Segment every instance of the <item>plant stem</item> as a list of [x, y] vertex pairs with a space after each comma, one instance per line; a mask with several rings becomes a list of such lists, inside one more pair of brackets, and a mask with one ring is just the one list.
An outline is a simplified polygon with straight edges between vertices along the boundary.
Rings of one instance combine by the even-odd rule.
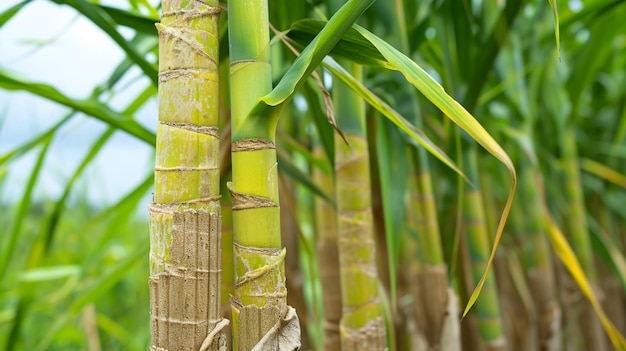
[[[280, 216], [275, 138], [276, 117], [257, 116], [253, 119], [248, 119], [250, 111], [258, 99], [271, 91], [271, 67], [269, 59], [269, 30], [267, 2], [262, 0], [243, 1], [231, 0], [229, 4], [229, 30], [231, 71], [232, 139], [232, 159], [233, 179], [229, 186], [233, 202], [233, 231], [235, 266], [235, 291], [231, 303], [233, 318], [233, 338], [234, 350], [293, 350], [300, 346], [300, 330], [295, 310], [287, 306], [287, 295], [284, 266], [285, 250], [281, 248]], [[292, 343], [284, 342], [278, 337], [288, 335]]]
[[150, 274], [152, 350], [217, 350], [226, 346], [226, 337], [222, 329], [229, 322], [222, 319], [220, 311], [221, 255], [218, 153], [219, 149], [218, 118], [218, 20], [219, 10], [217, 1], [197, 2], [172, 0], [163, 2], [161, 23], [157, 25], [160, 40], [159, 87], [159, 121], [157, 133], [154, 200], [150, 207]]
[[[386, 333], [382, 315], [382, 306], [378, 291], [378, 280], [376, 264], [376, 251], [373, 233], [373, 222], [371, 205], [369, 160], [365, 127], [365, 107], [363, 101], [345, 85], [335, 79], [333, 90], [334, 105], [340, 128], [345, 134], [346, 142], [336, 133], [335, 140], [335, 157], [339, 250], [343, 315], [340, 322], [342, 351], [359, 350], [382, 350], [386, 348]], [[343, 62], [349, 67], [349, 71], [358, 79], [362, 78], [361, 68], [355, 64]]]

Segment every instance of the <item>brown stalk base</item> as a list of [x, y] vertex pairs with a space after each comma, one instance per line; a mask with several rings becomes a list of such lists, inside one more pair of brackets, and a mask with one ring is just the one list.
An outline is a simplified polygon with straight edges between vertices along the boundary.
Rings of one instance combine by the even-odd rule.
[[341, 317], [341, 291], [340, 284], [339, 255], [336, 238], [324, 238], [318, 244], [318, 252], [320, 256], [319, 264], [320, 266], [320, 279], [323, 285], [322, 291], [324, 304], [324, 319], [323, 323], [324, 333], [324, 350], [329, 351], [337, 351], [341, 350], [341, 342], [339, 328], [339, 324]]
[[[150, 349], [154, 351], [170, 351], [225, 350], [227, 339], [221, 331], [229, 322], [220, 317], [219, 300], [221, 264], [220, 259], [220, 219], [219, 202], [211, 201], [208, 208], [197, 208], [203, 205], [194, 204], [182, 205], [154, 205], [150, 206], [151, 218], [151, 276], [149, 282], [151, 297], [151, 326], [153, 343]], [[172, 242], [166, 242], [167, 238]]]
[[342, 332], [343, 336], [341, 344], [341, 350], [346, 351], [382, 350], [387, 350], [386, 334], [384, 322], [382, 316], [369, 322], [363, 327], [357, 330], [353, 329], [342, 328]]
[[556, 299], [555, 290], [554, 274], [550, 271], [551, 267], [546, 267], [543, 269], [538, 268], [530, 272], [529, 276], [531, 291], [535, 304], [536, 316], [535, 316], [537, 332], [537, 344], [536, 349], [540, 351], [559, 351], [562, 349], [561, 344], [561, 336], [562, 332], [561, 319], [562, 315], [561, 308]]

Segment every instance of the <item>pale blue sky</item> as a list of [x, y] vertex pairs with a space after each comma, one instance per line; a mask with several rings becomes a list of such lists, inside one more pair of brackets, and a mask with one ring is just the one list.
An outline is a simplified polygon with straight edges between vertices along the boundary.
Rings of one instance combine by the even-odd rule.
[[[71, 7], [58, 5], [46, 0], [35, 0], [0, 29], [0, 68], [14, 72], [29, 80], [51, 84], [70, 97], [81, 98], [87, 97], [95, 86], [103, 82], [125, 55], [108, 37], [89, 21], [79, 15]], [[80, 188], [86, 189], [89, 200], [98, 205], [112, 203], [136, 186], [153, 168], [152, 148], [142, 142], [118, 132], [106, 145], [94, 163], [83, 175]], [[36, 198], [54, 198], [60, 195], [66, 182], [99, 134], [105, 129], [105, 125], [90, 118], [81, 116], [65, 126], [56, 137], [46, 161], [45, 172], [36, 189]], [[0, 116], [4, 121], [0, 130], [0, 156], [51, 125], [68, 112], [63, 106], [20, 92], [9, 92], [0, 90]], [[5, 186], [0, 189], [0, 201], [14, 201], [20, 197], [37, 155], [35, 151], [17, 161], [10, 163]], [[136, 80], [141, 74], [137, 69], [130, 72], [118, 87], [135, 80], [128, 88], [111, 98], [111, 105], [120, 111], [130, 100], [123, 95], [133, 97], [150, 83], [144, 78]], [[156, 100], [152, 100], [134, 116], [149, 129], [154, 130], [156, 123]], [[20, 1], [16, 0], [1, 0], [0, 13]], [[115, 5], [126, 4], [124, 0], [106, 2]]]

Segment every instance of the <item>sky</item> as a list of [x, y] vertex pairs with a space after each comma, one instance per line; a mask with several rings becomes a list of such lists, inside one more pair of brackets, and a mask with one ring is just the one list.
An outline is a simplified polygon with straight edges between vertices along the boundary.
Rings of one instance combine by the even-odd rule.
[[[0, 69], [11, 72], [27, 80], [40, 82], [52, 85], [65, 94], [73, 98], [87, 98], [95, 86], [105, 81], [124, 56], [123, 51], [92, 23], [67, 6], [59, 5], [47, 0], [34, 0], [0, 29]], [[152, 147], [118, 131], [108, 142], [78, 183], [80, 196], [86, 196], [90, 203], [100, 206], [114, 203], [137, 185], [153, 170], [153, 151]], [[79, 116], [63, 127], [54, 140], [44, 164], [44, 171], [35, 189], [35, 200], [59, 198], [64, 189], [65, 185], [93, 143], [106, 128], [105, 124], [84, 116]], [[27, 93], [0, 91], [0, 156], [48, 128], [70, 111], [65, 107]], [[9, 164], [4, 185], [0, 189], [0, 202], [13, 203], [21, 198], [40, 149], [36, 150]], [[141, 78], [141, 72], [136, 68], [128, 74], [118, 86], [128, 86], [124, 93], [115, 95], [111, 98], [111, 106], [120, 112], [130, 100], [122, 95], [133, 97], [150, 84], [147, 78]], [[156, 99], [152, 98], [134, 117], [147, 128], [154, 131], [156, 127], [157, 115]], [[15, 0], [1, 0], [0, 13], [19, 2]], [[127, 1], [117, 0], [107, 3], [119, 6]], [[149, 193], [144, 202], [148, 202]]]

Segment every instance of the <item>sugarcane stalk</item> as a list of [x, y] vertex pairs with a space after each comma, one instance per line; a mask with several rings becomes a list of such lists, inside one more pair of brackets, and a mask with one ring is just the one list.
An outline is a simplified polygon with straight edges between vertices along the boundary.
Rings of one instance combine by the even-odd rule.
[[541, 182], [541, 175], [528, 165], [527, 165], [521, 168], [520, 176], [523, 190], [521, 196], [525, 205], [524, 210], [526, 214], [525, 219], [526, 224], [524, 227], [526, 231], [523, 235], [526, 243], [527, 263], [527, 270], [536, 311], [537, 350], [548, 351], [561, 351], [561, 318], [562, 314], [560, 305], [556, 298], [555, 274], [551, 249], [544, 231], [541, 197], [537, 190], [544, 187], [537, 182]]
[[233, 220], [235, 291], [231, 300], [234, 350], [293, 350], [300, 347], [300, 328], [295, 310], [287, 305], [287, 294], [284, 264], [286, 252], [281, 246], [280, 216], [275, 138], [276, 117], [260, 116], [248, 117], [257, 99], [272, 91], [270, 60], [268, 10], [266, 1], [252, 1], [230, 0], [229, 5], [229, 31], [231, 70], [232, 142], [231, 146], [233, 178], [229, 186], [233, 202]]
[[[563, 155], [562, 164], [565, 175], [565, 192], [568, 205], [567, 226], [573, 249], [584, 271], [594, 288], [600, 288], [597, 284], [597, 275], [593, 260], [592, 248], [586, 220], [586, 214], [578, 161], [578, 152], [576, 142], [575, 129], [571, 126], [566, 126], [562, 132], [561, 140], [561, 150]], [[591, 304], [582, 298], [580, 293], [576, 292], [572, 297], [572, 303], [581, 300], [580, 306], [572, 309], [570, 316], [577, 319], [578, 323], [576, 327], [584, 337], [584, 350], [607, 350], [607, 340], [599, 320]], [[573, 319], [569, 317], [570, 323], [574, 323]], [[579, 310], [578, 316], [575, 310]]]
[[228, 323], [220, 314], [221, 255], [218, 151], [219, 147], [218, 122], [218, 20], [219, 10], [217, 1], [199, 2], [170, 0], [163, 2], [161, 23], [157, 25], [159, 33], [159, 121], [157, 132], [154, 197], [150, 209], [150, 281], [152, 350], [224, 350], [227, 342], [223, 329]]
[[409, 211], [409, 224], [417, 234], [417, 242], [413, 244], [410, 267], [410, 286], [414, 300], [413, 305], [413, 311], [419, 334], [425, 350], [460, 350], [460, 334], [457, 316], [458, 308], [456, 296], [449, 287], [447, 267], [444, 259], [437, 215], [437, 210], [427, 156], [424, 149], [420, 148], [412, 150], [409, 162], [413, 164], [415, 177], [410, 187], [410, 201], [407, 207]]
[[[462, 207], [465, 232], [471, 265], [470, 269], [474, 284], [478, 283], [484, 272], [488, 261], [491, 246], [487, 229], [485, 218], [484, 204], [478, 181], [477, 172], [476, 148], [471, 147], [466, 153], [467, 158], [466, 162], [468, 170], [466, 174], [473, 181], [474, 187], [467, 187], [464, 191], [463, 205]], [[472, 314], [476, 321], [479, 337], [484, 347], [488, 350], [506, 350], [506, 342], [501, 321], [499, 301], [493, 271], [489, 272], [480, 296], [472, 310]]]
[[[340, 326], [342, 351], [361, 350], [386, 350], [386, 334], [382, 311], [382, 306], [378, 291], [378, 278], [376, 264], [376, 248], [374, 242], [369, 162], [365, 124], [364, 102], [349, 88], [336, 79], [333, 88], [333, 94], [335, 113], [346, 140], [337, 134], [335, 138], [335, 164], [338, 225], [340, 275], [343, 311]], [[355, 64], [344, 62], [350, 72], [359, 80], [362, 76], [361, 68]]]
[[[334, 208], [326, 201], [320, 197], [315, 197], [315, 225], [318, 239], [317, 243], [324, 312], [323, 328], [324, 332], [324, 350], [333, 351], [341, 351], [341, 344], [339, 326], [342, 310], [339, 265], [339, 258], [337, 228], [337, 214]], [[313, 178], [319, 188], [329, 194], [334, 194], [335, 190], [333, 176], [316, 167], [313, 171]], [[313, 152], [318, 156], [322, 155], [322, 147], [317, 147]]]
[[[447, 266], [443, 256], [441, 233], [438, 222], [437, 209], [429, 162], [426, 150], [420, 147], [412, 150], [409, 162], [413, 167], [414, 180], [410, 186], [410, 198], [408, 218], [417, 220], [414, 227], [417, 234], [417, 247], [421, 249], [421, 256], [414, 248], [410, 258], [410, 287], [413, 297], [414, 315], [419, 333], [428, 350], [436, 350], [449, 351], [460, 349], [460, 328], [456, 314], [458, 310], [458, 301], [453, 291], [449, 288]], [[394, 1], [394, 6], [398, 36], [400, 40], [402, 50], [407, 54], [410, 50], [407, 24], [405, 18], [405, 6], [403, 1]], [[423, 125], [418, 106], [416, 96], [411, 94], [411, 104], [415, 115], [414, 123], [417, 128], [422, 129]]]

